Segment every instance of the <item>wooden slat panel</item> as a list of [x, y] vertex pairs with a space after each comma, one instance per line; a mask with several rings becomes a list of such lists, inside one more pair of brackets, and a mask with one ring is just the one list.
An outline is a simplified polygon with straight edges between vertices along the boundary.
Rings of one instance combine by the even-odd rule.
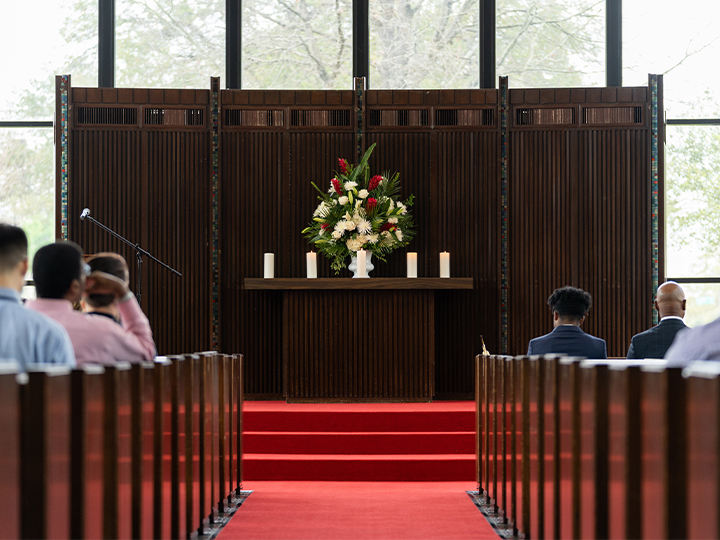
[[[428, 401], [433, 396], [434, 354], [435, 346], [433, 329], [433, 292], [427, 291], [289, 291], [285, 293], [283, 346], [285, 350], [294, 352], [286, 355], [288, 399], [346, 399], [369, 400]], [[308, 314], [323, 314], [322, 326]], [[382, 323], [377, 320], [378, 306], [382, 306]], [[352, 313], [355, 324], [348, 324], [347, 313]], [[373, 328], [373, 339], [367, 339], [367, 328]], [[414, 336], [412, 340], [405, 340], [400, 336]]]
[[[509, 211], [512, 222], [509, 241], [510, 286], [509, 309], [509, 348], [512, 353], [525, 352], [529, 339], [553, 330], [545, 301], [555, 288], [567, 285], [582, 287], [593, 296], [594, 306], [583, 326], [583, 330], [607, 340], [609, 356], [623, 356], [632, 335], [651, 326], [651, 274], [649, 222], [648, 133], [642, 130], [590, 130], [578, 132], [560, 130], [544, 131], [510, 132]], [[511, 316], [523, 312], [523, 317]]]

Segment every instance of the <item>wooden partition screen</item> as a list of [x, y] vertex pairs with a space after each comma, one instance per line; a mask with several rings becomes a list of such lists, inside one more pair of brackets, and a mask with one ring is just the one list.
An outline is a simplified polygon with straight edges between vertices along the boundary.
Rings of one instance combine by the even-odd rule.
[[[370, 164], [372, 172], [400, 172], [403, 199], [414, 193], [417, 235], [408, 250], [418, 252], [418, 276], [437, 277], [439, 252], [450, 251], [452, 276], [474, 278], [472, 291], [446, 291], [436, 299], [435, 398], [471, 398], [473, 390], [474, 356], [481, 348], [481, 335], [491, 352], [523, 353], [530, 338], [552, 329], [545, 301], [555, 287], [570, 284], [588, 289], [596, 302], [584, 329], [607, 340], [609, 355], [623, 356], [631, 335], [651, 325], [652, 274], [651, 149], [650, 89], [644, 88], [521, 90], [404, 90], [290, 91], [218, 90], [218, 79], [212, 79], [211, 90], [167, 90], [71, 88], [67, 77], [65, 87], [58, 83], [58, 225], [88, 253], [109, 249], [126, 255], [135, 281], [134, 251], [78, 217], [83, 209], [183, 273], [182, 279], [149, 260], [143, 262], [141, 293], [161, 355], [191, 350], [239, 350], [245, 354], [245, 398], [279, 399], [285, 395], [282, 366], [282, 293], [270, 290], [244, 290], [243, 279], [262, 277], [263, 252], [275, 253], [275, 277], [304, 278], [306, 252], [310, 249], [300, 232], [309, 222], [318, 200], [310, 182], [327, 187], [341, 157], [356, 163], [360, 152], [377, 142]], [[404, 277], [405, 250], [375, 264], [374, 277]], [[318, 277], [333, 277], [328, 261], [319, 257]]]

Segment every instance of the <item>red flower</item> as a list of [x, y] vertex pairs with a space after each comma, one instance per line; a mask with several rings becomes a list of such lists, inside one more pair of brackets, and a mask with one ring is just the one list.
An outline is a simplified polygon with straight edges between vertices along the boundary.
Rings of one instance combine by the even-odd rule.
[[392, 232], [395, 231], [397, 225], [389, 223], [386, 223], [380, 227], [380, 232], [388, 231]]
[[327, 223], [322, 223], [321, 226], [322, 229], [325, 229], [329, 227], [329, 224]]
[[372, 212], [376, 207], [378, 202], [375, 198], [371, 197], [367, 199], [366, 206], [368, 212]]
[[379, 184], [383, 179], [384, 178], [380, 175], [376, 175], [371, 178], [371, 179], [368, 186], [368, 191], [371, 191], [377, 188]]
[[339, 196], [343, 194], [342, 186], [338, 179], [334, 178], [333, 180], [332, 178], [332, 184], [334, 188], [335, 191], [338, 195]]
[[348, 161], [342, 158], [338, 158], [340, 170], [342, 174], [347, 174], [348, 170]]

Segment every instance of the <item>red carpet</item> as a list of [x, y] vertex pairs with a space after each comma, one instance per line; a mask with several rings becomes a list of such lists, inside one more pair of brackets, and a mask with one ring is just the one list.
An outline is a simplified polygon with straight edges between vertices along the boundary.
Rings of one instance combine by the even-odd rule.
[[465, 491], [477, 488], [472, 481], [462, 482], [408, 482], [244, 482], [244, 489], [254, 490], [218, 536], [218, 540], [251, 539], [314, 539], [319, 540], [334, 539], [474, 539], [478, 540], [499, 538]]
[[473, 481], [475, 469], [474, 402], [394, 403], [296, 404], [251, 401], [244, 404], [244, 475], [246, 480], [350, 481]]

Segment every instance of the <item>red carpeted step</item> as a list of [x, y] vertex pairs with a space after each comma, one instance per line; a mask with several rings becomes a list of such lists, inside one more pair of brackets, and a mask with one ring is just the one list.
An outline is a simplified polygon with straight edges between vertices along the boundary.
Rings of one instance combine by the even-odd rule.
[[475, 452], [475, 433], [470, 431], [464, 432], [262, 432], [246, 432], [243, 439], [245, 453], [320, 454], [469, 454]]
[[309, 480], [328, 481], [455, 481], [472, 480], [475, 472], [475, 454], [415, 455], [328, 455], [276, 454], [245, 454], [244, 459], [244, 471], [246, 480], [282, 480], [305, 481]]
[[244, 408], [244, 475], [246, 480], [407, 481], [472, 481], [475, 471], [475, 406], [474, 402], [396, 403], [293, 404], [278, 402], [246, 402]]

